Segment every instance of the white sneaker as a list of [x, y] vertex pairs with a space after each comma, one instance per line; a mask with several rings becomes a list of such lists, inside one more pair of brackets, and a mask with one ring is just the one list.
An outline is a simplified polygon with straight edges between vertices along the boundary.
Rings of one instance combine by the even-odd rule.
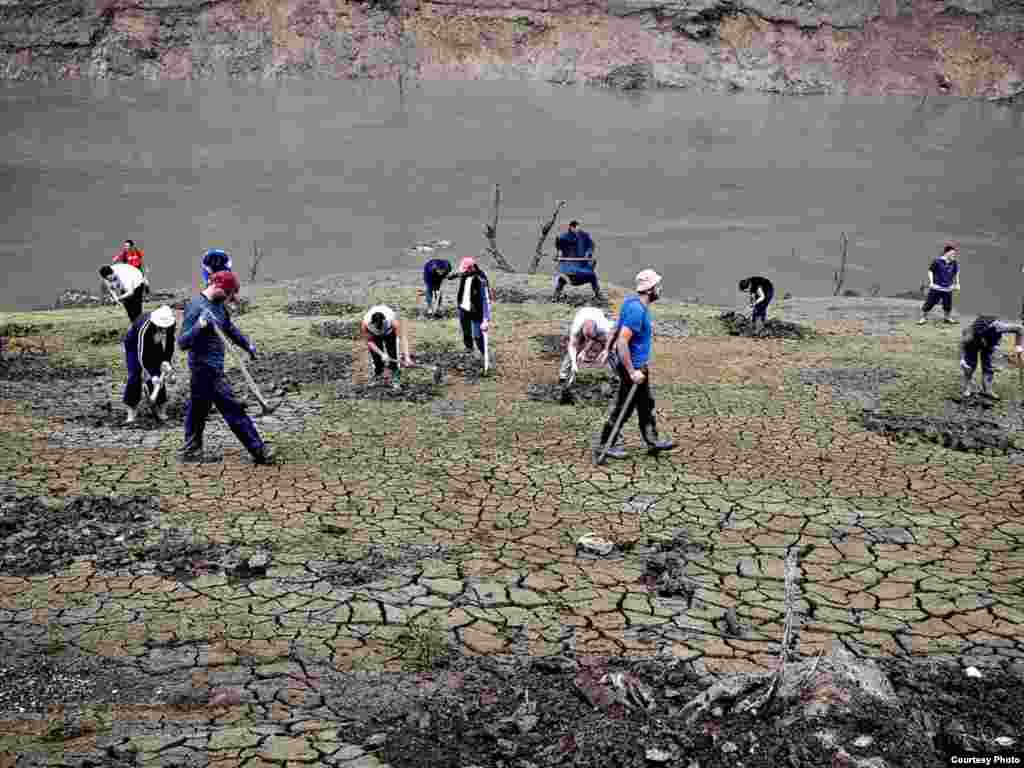
[[918, 325], [922, 325], [926, 324], [927, 320], [926, 318], [922, 317], [917, 322]]
[[137, 409], [128, 407], [126, 416], [125, 423], [128, 424], [135, 422], [137, 414]]

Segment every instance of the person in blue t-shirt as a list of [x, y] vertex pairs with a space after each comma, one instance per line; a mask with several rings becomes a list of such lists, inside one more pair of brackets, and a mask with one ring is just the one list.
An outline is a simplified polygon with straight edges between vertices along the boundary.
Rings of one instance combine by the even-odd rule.
[[934, 259], [929, 269], [929, 289], [918, 324], [925, 324], [927, 320], [927, 315], [934, 306], [941, 301], [945, 317], [944, 321], [951, 324], [955, 321], [951, 319], [952, 297], [953, 290], [960, 290], [958, 255], [958, 245], [954, 242], [946, 242], [941, 256]]
[[[621, 307], [613, 358], [613, 363], [620, 380], [616, 404], [610, 409], [593, 455], [595, 463], [601, 463], [602, 448], [614, 437], [613, 444], [605, 455], [614, 458], [626, 458], [620, 442], [621, 434], [612, 435], [625, 407], [622, 422], [630, 416], [634, 407], [637, 411], [641, 434], [651, 452], [664, 451], [675, 447], [674, 440], [658, 438], [654, 411], [655, 403], [650, 389], [649, 366], [653, 334], [649, 308], [660, 296], [661, 275], [647, 268], [636, 276], [637, 295], [627, 297]], [[635, 384], [635, 392], [627, 407], [626, 401]]]

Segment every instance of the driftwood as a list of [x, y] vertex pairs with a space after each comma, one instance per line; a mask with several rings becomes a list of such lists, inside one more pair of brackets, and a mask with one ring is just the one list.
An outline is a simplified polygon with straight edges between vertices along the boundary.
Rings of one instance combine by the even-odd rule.
[[542, 252], [543, 246], [551, 230], [554, 226], [561, 209], [567, 203], [563, 200], [558, 202], [550, 218], [542, 227], [529, 272], [532, 274], [536, 273], [543, 255]]
[[254, 283], [257, 278], [261, 263], [265, 254], [265, 252], [260, 251], [254, 242], [252, 247], [253, 253], [253, 257], [250, 272], [250, 283]]
[[840, 295], [845, 278], [845, 273], [847, 261], [848, 239], [844, 231], [841, 235], [841, 246], [840, 269], [834, 272], [834, 296]]
[[512, 273], [516, 271], [506, 260], [498, 248], [496, 237], [496, 232], [499, 216], [501, 194], [500, 193], [500, 184], [495, 184], [495, 190], [491, 224], [485, 225], [484, 234], [488, 241], [488, 247], [485, 249], [484, 254], [490, 256], [501, 270]]

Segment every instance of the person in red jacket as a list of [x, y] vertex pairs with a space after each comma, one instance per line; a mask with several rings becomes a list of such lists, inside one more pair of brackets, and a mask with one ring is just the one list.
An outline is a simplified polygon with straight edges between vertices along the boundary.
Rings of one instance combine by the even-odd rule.
[[144, 254], [142, 250], [136, 246], [133, 240], [126, 239], [121, 249], [112, 259], [112, 263], [124, 263], [134, 267], [145, 274], [144, 263]]

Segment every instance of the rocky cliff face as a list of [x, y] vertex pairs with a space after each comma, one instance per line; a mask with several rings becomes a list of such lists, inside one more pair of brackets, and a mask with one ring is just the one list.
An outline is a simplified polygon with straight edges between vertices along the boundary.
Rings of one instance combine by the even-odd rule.
[[562, 83], [594, 82], [625, 88], [664, 86], [710, 91], [751, 90], [785, 93], [834, 93], [854, 95], [941, 94], [1009, 100], [1024, 92], [1024, 0], [419, 0], [0, 0], [0, 76], [8, 79], [107, 78], [308, 77], [442, 79], [536, 79]]

